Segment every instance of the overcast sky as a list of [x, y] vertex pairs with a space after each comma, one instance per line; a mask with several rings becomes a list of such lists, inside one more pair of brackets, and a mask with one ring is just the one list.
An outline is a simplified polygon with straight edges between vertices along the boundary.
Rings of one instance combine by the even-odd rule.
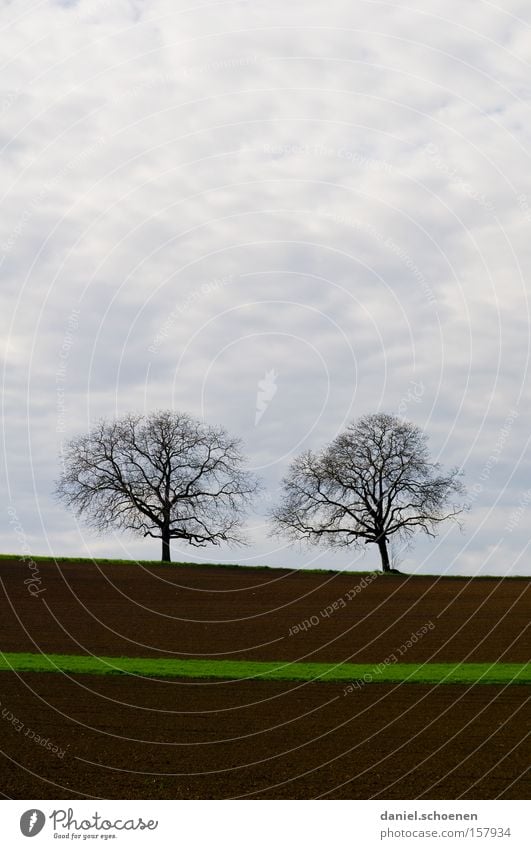
[[180, 0], [4, 0], [0, 2], [2, 35], [1, 114], [0, 325], [4, 339], [3, 430], [7, 495], [0, 530], [2, 551], [159, 558], [159, 543], [116, 534], [100, 538], [85, 529], [51, 496], [61, 443], [102, 416], [169, 407], [193, 413], [244, 438], [251, 465], [266, 479], [267, 494], [249, 520], [250, 548], [197, 550], [173, 544], [173, 557], [276, 565], [369, 568], [378, 565], [377, 551], [327, 552], [290, 546], [268, 536], [263, 516], [294, 454], [326, 444], [354, 417], [381, 410], [401, 415], [426, 429], [434, 456], [446, 465], [464, 466], [471, 508], [463, 532], [448, 527], [436, 541], [418, 537], [412, 550], [397, 553], [402, 569], [432, 572], [515, 574], [528, 572], [531, 493], [529, 382], [529, 269], [531, 262], [531, 6], [524, 1], [441, 0], [413, 3], [352, 0], [185, 3]]

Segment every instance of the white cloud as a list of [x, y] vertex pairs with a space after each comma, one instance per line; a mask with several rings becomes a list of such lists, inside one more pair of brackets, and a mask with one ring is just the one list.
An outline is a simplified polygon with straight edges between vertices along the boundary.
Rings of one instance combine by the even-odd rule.
[[[488, 484], [477, 498], [467, 521], [469, 533], [480, 527], [472, 545], [453, 531], [437, 546], [422, 540], [409, 558], [430, 568], [479, 569], [489, 549], [503, 537], [503, 518], [525, 491], [526, 395], [529, 332], [526, 270], [530, 262], [531, 180], [529, 165], [529, 9], [513, 0], [500, 9], [481, 0], [465, 4], [433, 0], [416, 10], [395, 2], [215, 3], [203, 8], [162, 0], [144, 2], [81, 0], [77, 3], [4, 4], [0, 12], [7, 47], [0, 94], [3, 212], [0, 227], [1, 320], [6, 340], [5, 441], [10, 492], [35, 550], [77, 551], [81, 542], [72, 520], [50, 499], [60, 419], [71, 434], [95, 416], [171, 403], [224, 423], [244, 436], [254, 465], [271, 464], [265, 474], [273, 494], [296, 445], [316, 446], [332, 437], [345, 419], [378, 408], [403, 410], [432, 435], [433, 450], [449, 463], [465, 463], [469, 482], [478, 481], [510, 409], [520, 410]], [[261, 527], [247, 556], [256, 562], [307, 563], [309, 556], [268, 542]], [[258, 428], [254, 426], [257, 382], [272, 368], [278, 373], [278, 390]], [[157, 555], [144, 541], [95, 539], [82, 532], [92, 551]], [[80, 316], [68, 347], [62, 412], [56, 379], [72, 309]], [[521, 526], [510, 534], [511, 563], [527, 540]], [[0, 540], [5, 551], [15, 546], [6, 518]], [[350, 563], [355, 556], [332, 555], [323, 557], [329, 564]], [[411, 381], [422, 381], [421, 397], [411, 400]], [[504, 505], [493, 506], [500, 491]]]

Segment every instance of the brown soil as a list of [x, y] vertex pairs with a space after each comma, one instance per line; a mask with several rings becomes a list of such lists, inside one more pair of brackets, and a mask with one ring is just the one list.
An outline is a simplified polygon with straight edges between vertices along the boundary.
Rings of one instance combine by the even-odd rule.
[[[8, 717], [0, 722], [0, 746], [3, 753], [1, 789], [6, 797], [43, 799], [87, 797], [114, 798], [385, 798], [390, 799], [527, 798], [530, 788], [524, 777], [528, 759], [524, 742], [526, 687], [398, 685], [372, 685], [345, 695], [343, 686], [335, 684], [291, 684], [272, 682], [158, 682], [117, 677], [77, 676], [2, 673], [2, 704], [25, 726], [18, 732]], [[44, 749], [26, 735], [26, 727], [65, 751], [63, 759]]]
[[[0, 647], [5, 651], [37, 651], [141, 656], [281, 660], [380, 662], [399, 649], [412, 634], [430, 621], [435, 626], [400, 658], [405, 661], [528, 661], [530, 642], [523, 639], [531, 605], [531, 582], [527, 580], [463, 580], [380, 576], [349, 600], [348, 595], [365, 579], [352, 574], [310, 574], [273, 570], [241, 570], [234, 568], [71, 564], [39, 563], [42, 594], [32, 598], [24, 581], [32, 574], [23, 561], [0, 561], [0, 576], [7, 599], [0, 624]], [[337, 608], [327, 616], [321, 613], [335, 604]], [[295, 628], [306, 621], [312, 623], [295, 633]]]
[[[0, 789], [7, 798], [388, 798], [527, 798], [525, 736], [527, 687], [390, 685], [373, 684], [345, 693], [345, 685], [280, 682], [156, 681], [141, 678], [1, 673], [0, 749], [3, 754]], [[0, 575], [5, 594], [0, 636], [2, 650], [146, 656], [382, 662], [428, 621], [436, 626], [399, 658], [405, 661], [526, 661], [530, 653], [523, 633], [529, 621], [529, 581], [378, 578], [348, 601], [346, 594], [362, 581], [361, 577], [231, 569], [39, 563], [42, 594], [32, 598], [23, 582], [30, 572], [22, 561], [0, 561]], [[290, 629], [314, 616], [318, 622], [290, 637]], [[320, 612], [340, 599], [346, 600], [326, 617]]]

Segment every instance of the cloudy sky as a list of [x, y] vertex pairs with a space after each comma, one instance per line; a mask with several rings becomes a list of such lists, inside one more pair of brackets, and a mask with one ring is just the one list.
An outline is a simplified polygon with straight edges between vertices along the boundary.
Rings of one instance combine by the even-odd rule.
[[244, 439], [250, 462], [266, 480], [268, 492], [249, 521], [250, 548], [238, 551], [173, 548], [174, 559], [212, 559], [276, 565], [369, 568], [377, 564], [376, 551], [330, 553], [293, 547], [268, 536], [263, 517], [294, 454], [327, 443], [354, 417], [381, 409], [405, 417], [426, 429], [435, 458], [464, 468], [471, 506], [463, 532], [448, 527], [436, 541], [418, 538], [413, 549], [396, 553], [402, 569], [429, 572], [516, 574], [528, 572], [531, 501], [528, 280], [531, 261], [531, 7], [522, 0], [505, 0], [502, 7], [485, 0], [431, 0], [421, 3], [314, 0], [185, 3], [179, 0], [5, 0], [0, 5], [2, 35], [1, 114], [0, 320], [3, 339], [3, 442], [6, 497], [0, 535], [2, 551], [157, 558], [159, 543], [116, 534], [99, 538], [79, 525], [51, 496], [61, 444], [100, 417], [171, 406], [222, 424]]

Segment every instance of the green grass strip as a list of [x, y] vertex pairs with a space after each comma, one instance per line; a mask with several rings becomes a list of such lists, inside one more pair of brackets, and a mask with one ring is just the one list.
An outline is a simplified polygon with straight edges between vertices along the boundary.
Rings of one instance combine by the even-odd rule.
[[283, 572], [305, 575], [317, 574], [362, 577], [376, 574], [383, 577], [387, 580], [400, 578], [417, 579], [429, 578], [434, 580], [439, 579], [461, 581], [487, 581], [491, 580], [530, 581], [530, 575], [467, 575], [424, 573], [407, 573], [383, 575], [379, 568], [372, 570], [359, 570], [316, 568], [274, 567], [262, 564], [252, 565], [247, 564], [196, 562], [180, 562], [162, 563], [160, 559], [156, 560], [134, 560], [94, 557], [94, 558], [68, 556], [35, 555], [0, 553], [0, 561], [14, 561], [19, 560], [23, 565], [30, 561], [51, 565], [62, 564], [115, 566], [179, 568], [201, 569], [200, 568], [257, 572], [258, 571], [269, 571], [275, 574]]
[[390, 663], [361, 664], [297, 663], [214, 660], [203, 660], [84, 656], [55, 654], [3, 653], [0, 657], [0, 671], [15, 670], [19, 672], [57, 672], [108, 675], [121, 674], [162, 678], [284, 680], [343, 682], [363, 681], [367, 683], [396, 682], [451, 684], [505, 684], [510, 683], [531, 684], [531, 664], [515, 663], [428, 663], [424, 664]]

